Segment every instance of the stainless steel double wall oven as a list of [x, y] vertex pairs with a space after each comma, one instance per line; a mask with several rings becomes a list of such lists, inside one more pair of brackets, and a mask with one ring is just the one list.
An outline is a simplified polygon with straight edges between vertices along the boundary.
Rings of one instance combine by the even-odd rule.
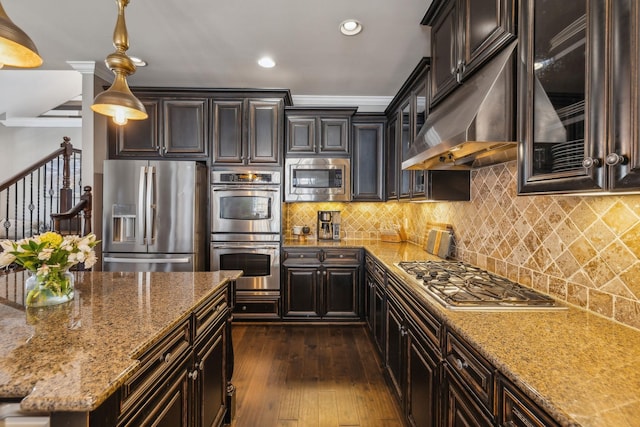
[[281, 171], [221, 171], [213, 170], [211, 174], [211, 270], [243, 270], [245, 275], [236, 281], [236, 301], [238, 305], [245, 301], [262, 301], [278, 313], [277, 307], [280, 291], [281, 199]]

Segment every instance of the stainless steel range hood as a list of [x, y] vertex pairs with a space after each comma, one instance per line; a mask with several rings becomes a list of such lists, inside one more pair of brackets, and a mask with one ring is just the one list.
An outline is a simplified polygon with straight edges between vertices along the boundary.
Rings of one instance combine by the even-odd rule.
[[446, 98], [431, 111], [408, 153], [408, 158], [402, 162], [402, 169], [416, 170], [427, 169], [472, 169], [515, 159], [517, 150], [514, 110], [514, 58], [517, 42], [513, 42], [469, 79]]

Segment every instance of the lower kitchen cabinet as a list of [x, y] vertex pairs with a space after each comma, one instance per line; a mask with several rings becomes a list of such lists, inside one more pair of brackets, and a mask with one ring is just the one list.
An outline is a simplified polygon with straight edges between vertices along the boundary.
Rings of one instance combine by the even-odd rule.
[[461, 384], [452, 372], [450, 367], [445, 364], [443, 379], [444, 396], [443, 403], [443, 413], [444, 417], [442, 426], [446, 427], [490, 427], [494, 425], [492, 419], [468, 392], [466, 388]]
[[439, 426], [440, 382], [440, 373], [441, 359], [438, 347], [433, 345], [421, 325], [422, 321], [410, 307], [410, 303], [405, 297], [398, 286], [402, 286], [394, 276], [388, 276], [387, 292], [386, 327], [386, 361], [387, 373], [403, 408], [409, 425], [416, 427], [424, 427]]
[[385, 342], [385, 312], [386, 306], [385, 283], [385, 271], [383, 267], [371, 257], [366, 254], [365, 262], [364, 312], [364, 316], [375, 344], [380, 354], [384, 354]]
[[176, 327], [140, 358], [142, 366], [120, 389], [120, 414], [117, 426], [159, 426], [210, 427], [223, 425], [227, 407], [227, 388], [230, 377], [227, 365], [233, 361], [227, 359], [233, 353], [229, 351], [230, 339], [227, 321], [230, 309], [227, 288], [222, 288], [208, 299], [186, 319]]
[[555, 427], [560, 426], [552, 419], [530, 399], [526, 396], [506, 378], [500, 377], [498, 381], [499, 416], [500, 426], [509, 427]]
[[359, 292], [361, 249], [306, 249], [284, 249], [282, 258], [284, 283], [283, 315], [285, 319], [330, 319], [340, 320], [347, 319], [358, 319], [360, 315]]

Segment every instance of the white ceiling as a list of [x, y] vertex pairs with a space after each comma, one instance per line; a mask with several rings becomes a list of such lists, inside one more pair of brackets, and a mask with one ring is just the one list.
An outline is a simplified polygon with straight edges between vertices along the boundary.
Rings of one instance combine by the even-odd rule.
[[[297, 103], [338, 104], [350, 103], [354, 105], [379, 104], [390, 100], [420, 60], [429, 50], [428, 28], [419, 23], [432, 0], [131, 0], [125, 11], [130, 44], [129, 54], [144, 58], [149, 64], [128, 79], [131, 86], [158, 86], [228, 88], [289, 88]], [[59, 88], [50, 81], [39, 82], [44, 70], [73, 70], [67, 61], [95, 61], [102, 68], [105, 56], [114, 51], [112, 38], [117, 12], [116, 1], [110, 0], [3, 0], [3, 5], [10, 18], [32, 38], [45, 62], [39, 70], [0, 70], [0, 113], [14, 118], [26, 114], [38, 114], [54, 107], [61, 95], [48, 99]], [[362, 33], [354, 37], [343, 36], [338, 29], [340, 22], [348, 18], [357, 18], [364, 26]], [[271, 55], [278, 64], [272, 69], [262, 69], [255, 62], [264, 54]], [[43, 104], [25, 107], [26, 98]], [[5, 95], [9, 89], [15, 93], [8, 99]]]

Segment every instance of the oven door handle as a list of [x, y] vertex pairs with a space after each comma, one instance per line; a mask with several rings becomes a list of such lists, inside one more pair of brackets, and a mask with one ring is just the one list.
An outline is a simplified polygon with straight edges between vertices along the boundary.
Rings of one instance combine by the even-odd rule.
[[236, 246], [220, 245], [218, 246], [212, 246], [212, 249], [247, 249], [266, 250], [276, 250], [280, 248], [277, 246]]
[[257, 187], [214, 187], [213, 190], [214, 192], [221, 191], [256, 191], [273, 192], [277, 192], [280, 190], [278, 189], [271, 188]]

